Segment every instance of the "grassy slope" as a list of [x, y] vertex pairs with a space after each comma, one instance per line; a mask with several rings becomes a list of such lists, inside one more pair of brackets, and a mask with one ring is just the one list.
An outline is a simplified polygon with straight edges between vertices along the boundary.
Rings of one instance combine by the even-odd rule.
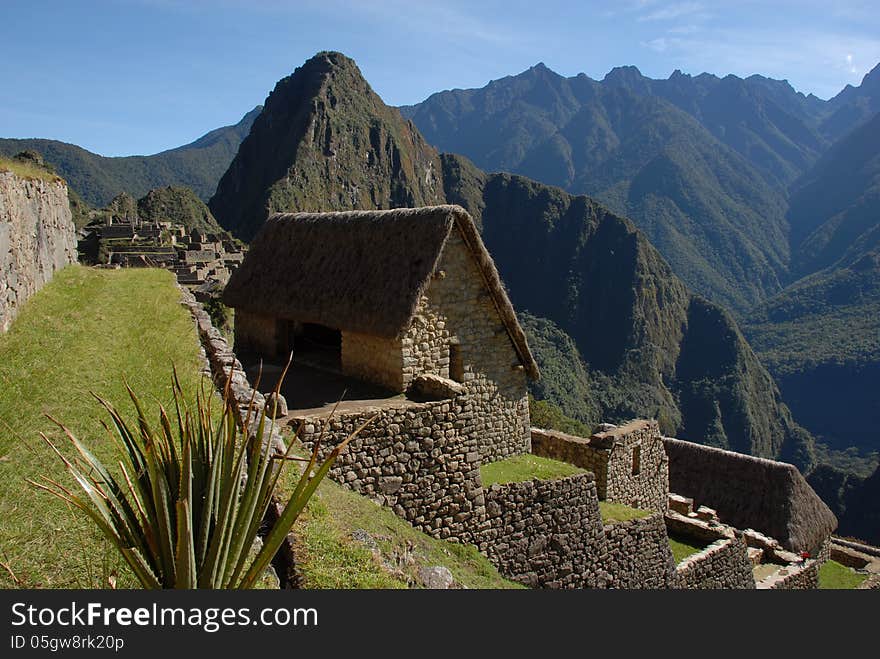
[[867, 578], [867, 575], [858, 573], [847, 567], [832, 560], [827, 560], [821, 567], [819, 573], [819, 589], [854, 589]]
[[[122, 379], [124, 375], [149, 409], [156, 409], [156, 399], [166, 404], [170, 401], [170, 366], [176, 364], [185, 390], [193, 391], [198, 383], [198, 345], [194, 327], [186, 311], [178, 304], [179, 295], [170, 273], [162, 270], [95, 270], [72, 265], [62, 271], [26, 304], [7, 335], [0, 337], [0, 520], [0, 558], [26, 587], [95, 587], [106, 585], [106, 574], [120, 569], [119, 586], [135, 584], [90, 523], [47, 494], [34, 491], [23, 480], [45, 474], [70, 483], [61, 465], [38, 440], [39, 431], [58, 439], [59, 433], [43, 415], [50, 414], [66, 424], [104, 459], [112, 457], [114, 448], [99, 423], [106, 417], [89, 392], [99, 393], [130, 415], [134, 410], [127, 398]], [[0, 588], [16, 585], [6, 570], [0, 570]]]
[[[449, 568], [457, 583], [469, 588], [519, 588], [523, 587], [501, 577], [489, 561], [472, 546], [435, 539], [415, 529], [388, 509], [327, 479], [310, 502], [306, 512], [294, 528], [298, 569], [303, 578], [305, 588], [404, 588], [418, 586], [418, 568], [439, 565]], [[293, 471], [287, 473], [283, 492], [291, 488]]]

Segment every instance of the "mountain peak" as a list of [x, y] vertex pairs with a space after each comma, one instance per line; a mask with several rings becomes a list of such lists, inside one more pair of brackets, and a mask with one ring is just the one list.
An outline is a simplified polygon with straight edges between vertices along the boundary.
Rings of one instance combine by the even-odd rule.
[[650, 82], [648, 78], [644, 77], [636, 66], [629, 65], [625, 66], [616, 67], [607, 73], [602, 82], [612, 86], [630, 89], [638, 89], [643, 87]]
[[252, 239], [270, 212], [285, 210], [313, 211], [369, 209], [427, 205], [440, 201], [438, 181], [440, 166], [436, 151], [427, 144], [411, 123], [404, 120], [398, 111], [385, 105], [363, 77], [355, 61], [338, 52], [321, 51], [277, 83], [209, 203], [219, 223], [243, 239]]

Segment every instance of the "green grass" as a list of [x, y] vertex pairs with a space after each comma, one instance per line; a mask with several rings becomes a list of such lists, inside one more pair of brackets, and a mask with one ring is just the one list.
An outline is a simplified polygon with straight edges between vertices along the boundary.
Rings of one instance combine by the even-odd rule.
[[34, 164], [14, 159], [0, 157], [0, 171], [9, 171], [21, 178], [28, 179], [36, 179], [51, 182], [63, 180], [59, 176], [49, 171]]
[[599, 501], [600, 514], [604, 524], [610, 524], [644, 518], [652, 514], [652, 511], [633, 508], [623, 504], [605, 501]]
[[585, 472], [584, 470], [564, 462], [529, 454], [523, 454], [480, 466], [483, 486], [488, 488], [491, 484], [527, 481], [535, 478], [545, 480], [557, 479]]
[[819, 574], [819, 589], [854, 589], [866, 579], [867, 575], [858, 573], [850, 568], [832, 560], [828, 560], [820, 567]]
[[680, 563], [687, 557], [702, 551], [705, 547], [691, 544], [691, 541], [669, 536], [668, 541], [676, 564]]
[[[297, 565], [306, 588], [405, 588], [418, 584], [417, 574], [420, 567], [440, 565], [449, 568], [457, 582], [469, 588], [519, 588], [523, 587], [503, 578], [489, 561], [472, 546], [435, 539], [417, 530], [390, 510], [327, 479], [323, 482], [310, 502], [295, 531]], [[352, 533], [366, 531], [374, 541], [376, 550], [353, 537]], [[286, 476], [281, 494], [291, 486], [294, 471], [290, 470]]]
[[134, 412], [123, 385], [124, 375], [149, 411], [171, 401], [171, 364], [176, 364], [184, 391], [193, 392], [199, 384], [198, 339], [189, 314], [180, 304], [172, 273], [158, 269], [98, 270], [69, 265], [27, 302], [7, 334], [0, 337], [0, 520], [0, 559], [7, 569], [0, 569], [0, 587], [102, 587], [112, 573], [118, 573], [118, 586], [136, 586], [136, 582], [91, 522], [49, 494], [36, 491], [24, 481], [45, 474], [67, 484], [70, 480], [60, 462], [37, 437], [41, 431], [57, 440], [61, 434], [44, 415], [48, 413], [67, 425], [103, 459], [112, 463], [116, 449], [101, 426], [107, 415], [89, 393], [93, 391], [112, 401], [128, 419]]

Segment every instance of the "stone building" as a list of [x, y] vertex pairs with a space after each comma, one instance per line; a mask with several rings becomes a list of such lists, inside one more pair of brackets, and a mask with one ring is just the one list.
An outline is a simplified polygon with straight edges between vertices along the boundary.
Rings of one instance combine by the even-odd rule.
[[614, 426], [585, 438], [577, 437], [552, 430], [532, 428], [532, 452], [538, 455], [567, 462], [595, 473], [598, 499], [656, 511], [666, 512], [669, 489], [668, 460], [657, 422], [653, 420], [636, 420], [621, 426]]
[[414, 400], [447, 399], [464, 395], [469, 402], [468, 429], [479, 438], [482, 459], [495, 459], [529, 451], [531, 443], [526, 379], [539, 377], [537, 367], [494, 264], [467, 212], [455, 205], [411, 209], [310, 214], [276, 214], [270, 217], [255, 239], [241, 267], [232, 275], [222, 296], [225, 304], [235, 309], [235, 351], [244, 358], [257, 356], [267, 362], [284, 363], [292, 352], [294, 365], [303, 364], [369, 383], [384, 390], [388, 397], [404, 394]]

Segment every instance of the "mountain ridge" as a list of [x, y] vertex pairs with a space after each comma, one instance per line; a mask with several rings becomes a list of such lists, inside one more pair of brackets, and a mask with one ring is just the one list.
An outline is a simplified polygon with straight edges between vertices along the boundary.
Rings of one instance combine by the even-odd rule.
[[0, 155], [10, 156], [25, 150], [32, 150], [40, 153], [84, 200], [93, 207], [99, 208], [107, 205], [119, 192], [126, 192], [137, 198], [141, 197], [152, 189], [172, 185], [191, 187], [204, 202], [213, 194], [217, 182], [234, 156], [240, 142], [249, 131], [252, 123], [263, 107], [258, 105], [243, 116], [238, 123], [212, 130], [190, 143], [147, 156], [108, 157], [93, 153], [79, 146], [55, 140], [40, 138], [20, 139], [0, 138]]

